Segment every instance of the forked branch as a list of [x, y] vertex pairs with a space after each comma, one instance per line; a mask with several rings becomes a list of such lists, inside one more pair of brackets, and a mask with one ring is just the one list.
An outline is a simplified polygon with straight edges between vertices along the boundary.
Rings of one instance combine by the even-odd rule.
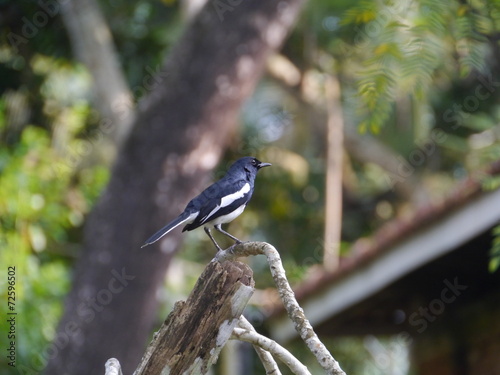
[[296, 330], [309, 349], [314, 355], [321, 366], [329, 375], [345, 375], [338, 362], [332, 356], [325, 346], [319, 339], [305, 315], [303, 310], [299, 305], [289, 284], [278, 251], [270, 244], [263, 242], [244, 242], [233, 246], [223, 251], [219, 251], [215, 257], [218, 261], [233, 260], [240, 257], [263, 254], [267, 257], [271, 273], [282, 301], [289, 317], [292, 321]]

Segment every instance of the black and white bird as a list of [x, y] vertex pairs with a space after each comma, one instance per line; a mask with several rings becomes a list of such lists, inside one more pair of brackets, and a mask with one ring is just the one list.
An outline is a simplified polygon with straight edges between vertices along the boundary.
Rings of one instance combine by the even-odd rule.
[[181, 214], [149, 238], [141, 247], [147, 246], [156, 242], [172, 230], [182, 224], [186, 224], [182, 231], [190, 231], [202, 226], [218, 250], [222, 250], [211, 234], [209, 226], [213, 226], [217, 230], [239, 243], [242, 241], [220, 228], [222, 224], [229, 223], [241, 214], [250, 200], [254, 190], [254, 183], [258, 170], [272, 164], [264, 163], [253, 157], [243, 157], [235, 162], [229, 169], [223, 178], [211, 185], [200, 194], [191, 200]]

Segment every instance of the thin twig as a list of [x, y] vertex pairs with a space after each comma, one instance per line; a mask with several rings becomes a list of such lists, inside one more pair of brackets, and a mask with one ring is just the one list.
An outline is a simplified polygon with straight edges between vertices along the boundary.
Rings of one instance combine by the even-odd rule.
[[289, 367], [289, 368], [294, 374], [301, 375], [311, 375], [306, 366], [304, 365], [297, 359], [286, 349], [274, 341], [264, 336], [259, 334], [255, 331], [250, 331], [236, 327], [233, 331], [232, 337], [252, 344], [258, 346], [271, 353]]
[[214, 260], [220, 261], [234, 259], [239, 257], [262, 254], [266, 256], [270, 267], [271, 273], [282, 301], [289, 317], [292, 321], [296, 330], [309, 349], [315, 356], [318, 362], [328, 375], [347, 375], [340, 367], [339, 363], [335, 360], [324, 345], [319, 339], [306, 317], [303, 310], [299, 305], [289, 284], [278, 252], [272, 245], [262, 242], [243, 242], [235, 245], [227, 249], [217, 253]]
[[[267, 351], [256, 345], [253, 346], [256, 352], [266, 371], [266, 375], [281, 375], [281, 373], [276, 362], [271, 354]], [[246, 330], [250, 332], [256, 332], [256, 331], [252, 324], [242, 315], [239, 320], [238, 325], [241, 328]]]

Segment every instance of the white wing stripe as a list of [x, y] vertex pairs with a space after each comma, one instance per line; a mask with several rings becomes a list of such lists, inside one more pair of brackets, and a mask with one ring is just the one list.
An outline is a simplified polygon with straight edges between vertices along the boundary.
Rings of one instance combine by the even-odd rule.
[[189, 224], [193, 223], [196, 217], [198, 216], [199, 212], [199, 211], [192, 213], [186, 220], [180, 223], [180, 224], [184, 223], [188, 223]]
[[200, 223], [204, 223], [210, 220], [221, 208], [229, 206], [231, 204], [238, 199], [239, 199], [245, 196], [250, 190], [250, 186], [247, 182], [240, 190], [234, 193], [221, 198], [221, 203], [214, 208], [211, 212], [200, 220]]
[[229, 205], [238, 199], [242, 198], [246, 194], [250, 191], [250, 184], [246, 183], [247, 184], [243, 185], [242, 189], [234, 193], [221, 198], [221, 207], [225, 207]]
[[206, 222], [208, 219], [220, 209], [220, 207], [218, 204], [213, 210], [200, 221], [202, 223]]

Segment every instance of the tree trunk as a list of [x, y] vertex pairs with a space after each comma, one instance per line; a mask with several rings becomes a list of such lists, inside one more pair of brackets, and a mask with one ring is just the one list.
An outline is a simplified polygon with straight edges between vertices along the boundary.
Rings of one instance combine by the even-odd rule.
[[261, 74], [267, 56], [279, 47], [293, 24], [304, 0], [272, 0], [259, 2], [223, 3], [219, 0], [208, 3], [191, 24], [171, 54], [163, 69], [152, 77], [152, 92], [140, 107], [133, 130], [120, 152], [108, 185], [90, 216], [86, 225], [84, 248], [76, 267], [72, 289], [67, 298], [46, 370], [47, 374], [85, 374], [102, 373], [106, 360], [111, 357], [120, 358], [126, 375], [137, 366], [156, 315], [158, 289], [162, 284], [170, 259], [179, 247], [180, 230], [172, 232], [158, 245], [140, 250], [141, 243], [166, 221], [178, 215], [186, 203], [207, 184], [212, 168], [218, 163], [234, 132], [239, 108], [251, 92]]
[[130, 132], [134, 115], [134, 105], [132, 96], [122, 71], [109, 28], [95, 0], [80, 1], [76, 0], [62, 2], [62, 18], [71, 41], [73, 51], [77, 58], [86, 66], [93, 78], [94, 105], [98, 110], [103, 120], [109, 123], [109, 132], [107, 139], [113, 142], [114, 148], [118, 148], [124, 141]]
[[323, 262], [324, 267], [330, 272], [334, 272], [338, 268], [342, 225], [342, 186], [343, 158], [344, 146], [343, 142], [344, 136], [344, 128], [342, 108], [340, 101], [341, 99], [341, 89], [337, 77], [333, 76], [327, 76], [325, 84], [325, 94], [327, 110], [327, 121], [326, 125], [327, 131], [327, 160], [325, 199], [324, 255]]

